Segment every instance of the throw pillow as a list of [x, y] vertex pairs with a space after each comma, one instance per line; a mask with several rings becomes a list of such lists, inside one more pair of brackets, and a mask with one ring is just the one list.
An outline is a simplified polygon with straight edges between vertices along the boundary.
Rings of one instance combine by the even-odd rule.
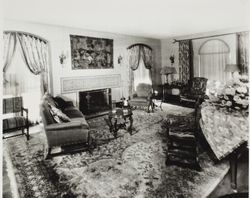
[[62, 109], [63, 110], [66, 106], [66, 101], [62, 98], [58, 96], [57, 96], [53, 98], [58, 108]]
[[50, 104], [49, 103], [50, 109], [50, 111], [55, 121], [59, 123], [62, 122], [70, 122], [70, 118], [59, 109]]

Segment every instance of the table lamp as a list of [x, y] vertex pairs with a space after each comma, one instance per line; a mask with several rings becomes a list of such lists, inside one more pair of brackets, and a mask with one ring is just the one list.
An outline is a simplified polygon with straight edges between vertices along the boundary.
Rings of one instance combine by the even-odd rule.
[[166, 83], [168, 84], [168, 76], [171, 74], [176, 74], [177, 72], [175, 68], [175, 67], [164, 66], [164, 68], [163, 66], [160, 72], [161, 75], [166, 75], [166, 80], [167, 82]]
[[239, 66], [236, 64], [226, 64], [225, 72], [226, 71], [227, 72], [231, 72], [232, 78], [234, 73], [234, 72], [239, 71], [240, 71]]

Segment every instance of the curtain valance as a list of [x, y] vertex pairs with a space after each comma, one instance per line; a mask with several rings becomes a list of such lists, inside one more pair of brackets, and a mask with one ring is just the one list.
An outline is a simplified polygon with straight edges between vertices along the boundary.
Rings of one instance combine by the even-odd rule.
[[129, 49], [129, 64], [132, 70], [136, 70], [138, 68], [140, 60], [141, 59], [143, 60], [144, 64], [147, 69], [151, 69], [153, 64], [152, 48], [151, 50], [151, 48], [141, 44], [136, 44], [138, 45], [132, 45]]
[[35, 35], [22, 32], [13, 32], [8, 31], [4, 32], [4, 63], [3, 72], [5, 73], [7, 69], [8, 66], [13, 58], [13, 56], [15, 52], [17, 42], [20, 44], [21, 48], [21, 54], [23, 58], [24, 61], [31, 72], [36, 75], [40, 75], [41, 77], [41, 87], [42, 93], [45, 93], [48, 89], [48, 70], [47, 72], [48, 66], [48, 46], [47, 41], [39, 37], [36, 37]]

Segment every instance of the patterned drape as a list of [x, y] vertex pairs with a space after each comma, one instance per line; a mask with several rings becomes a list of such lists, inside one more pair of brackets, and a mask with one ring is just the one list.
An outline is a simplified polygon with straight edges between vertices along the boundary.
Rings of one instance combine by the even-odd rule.
[[153, 64], [153, 61], [152, 50], [144, 46], [141, 46], [142, 58], [144, 62], [144, 64], [147, 69], [151, 69]]
[[3, 48], [3, 62], [4, 60], [3, 72], [5, 72], [8, 66], [9, 65], [10, 65], [12, 59], [16, 49], [16, 36], [14, 32], [7, 32], [9, 33], [4, 33], [3, 36], [4, 45]]
[[17, 36], [21, 46], [21, 53], [24, 60], [29, 69], [33, 74], [38, 75], [40, 74], [41, 78], [41, 89], [42, 93], [44, 93], [48, 91], [48, 70], [47, 72], [48, 64], [48, 46], [46, 42], [38, 38], [31, 35], [21, 34], [23, 33], [18, 33]]
[[142, 59], [146, 68], [149, 69], [151, 69], [153, 64], [153, 60], [152, 49], [149, 48], [145, 46], [138, 44], [129, 49], [129, 64], [132, 70], [136, 70], [138, 68], [140, 60]]
[[132, 69], [129, 69], [129, 96], [133, 96], [134, 92], [135, 94], [134, 83], [134, 74]]
[[192, 77], [193, 73], [193, 69], [192, 62], [193, 64], [192, 55], [192, 41], [190, 40], [184, 40], [179, 42], [179, 58], [180, 72], [179, 70], [180, 79], [183, 83], [187, 84], [190, 78]]
[[149, 69], [149, 77], [151, 80], [151, 69], [153, 64], [153, 60], [152, 49], [149, 48], [143, 45], [138, 44], [130, 48], [128, 53], [129, 55], [129, 65], [131, 69], [129, 72], [129, 77], [130, 81], [129, 86], [129, 95], [132, 96], [135, 92], [134, 84], [135, 80], [135, 76], [133, 71], [137, 70], [142, 60], [146, 69]]
[[141, 46], [135, 46], [130, 49], [129, 50], [129, 64], [132, 70], [136, 70], [138, 68], [141, 55], [140, 50], [141, 52], [140, 47]]
[[237, 34], [238, 40], [238, 63], [240, 66], [240, 70], [241, 74], [248, 74], [249, 60], [249, 32], [241, 32]]

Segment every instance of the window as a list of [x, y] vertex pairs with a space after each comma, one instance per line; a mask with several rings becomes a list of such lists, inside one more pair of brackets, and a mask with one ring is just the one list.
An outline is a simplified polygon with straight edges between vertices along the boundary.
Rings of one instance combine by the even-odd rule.
[[143, 83], [150, 84], [152, 85], [152, 81], [150, 77], [150, 70], [145, 67], [144, 62], [141, 58], [139, 64], [139, 65], [137, 69], [133, 71], [134, 77], [134, 90], [136, 90], [136, 86], [137, 87], [139, 83]]
[[194, 76], [207, 78], [210, 81], [219, 81], [223, 83], [230, 79], [230, 73], [224, 71], [227, 63], [233, 64], [236, 63], [236, 39], [235, 35], [229, 35], [225, 36], [218, 37], [211, 39], [198, 39], [193, 41], [194, 53]]

